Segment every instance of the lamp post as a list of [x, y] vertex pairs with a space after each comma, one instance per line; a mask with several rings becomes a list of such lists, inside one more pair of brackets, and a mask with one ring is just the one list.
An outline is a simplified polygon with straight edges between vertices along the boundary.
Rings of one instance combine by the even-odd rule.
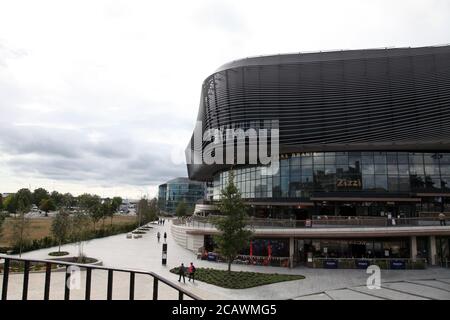
[[166, 265], [167, 263], [167, 243], [163, 243], [162, 250], [162, 265]]

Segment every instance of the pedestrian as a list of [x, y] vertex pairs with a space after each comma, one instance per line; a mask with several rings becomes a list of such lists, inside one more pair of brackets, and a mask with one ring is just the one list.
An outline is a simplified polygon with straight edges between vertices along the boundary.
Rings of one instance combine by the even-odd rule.
[[165, 243], [167, 239], [167, 234], [168, 233], [164, 232], [164, 239]]
[[189, 280], [187, 281], [191, 281], [191, 278], [194, 284], [194, 282], [196, 269], [192, 262], [191, 262], [189, 267], [188, 270], [189, 276]]
[[165, 219], [163, 219], [162, 221], [163, 227], [165, 223]]
[[440, 225], [442, 226], [446, 226], [446, 219], [445, 221], [446, 217], [445, 214], [441, 212], [438, 217], [439, 217]]
[[182, 277], [183, 277], [183, 281], [185, 284], [185, 268], [184, 263], [181, 263], [181, 264], [178, 271], [179, 276], [179, 280], [178, 281], [180, 282]]
[[160, 235], [161, 237], [160, 232], [158, 232], [157, 235], [158, 244], [160, 241]]

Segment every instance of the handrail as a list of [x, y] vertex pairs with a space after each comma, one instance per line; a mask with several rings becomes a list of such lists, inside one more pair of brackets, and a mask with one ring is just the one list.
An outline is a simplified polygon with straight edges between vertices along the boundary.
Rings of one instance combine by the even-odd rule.
[[[435, 225], [439, 225], [441, 220], [439, 217], [418, 217], [400, 218], [394, 217], [390, 218], [386, 217], [367, 217], [361, 216], [349, 217], [323, 216], [319, 219], [299, 220], [265, 218], [257, 218], [251, 217], [247, 218], [247, 222], [250, 227], [273, 227], [296, 228], [305, 228], [321, 226], [343, 226], [372, 227], [377, 227], [416, 226]], [[210, 217], [201, 217], [193, 216], [187, 219], [177, 219], [173, 221], [174, 225], [186, 225], [200, 228], [213, 227], [212, 218]]]
[[[185, 295], [194, 300], [203, 300], [200, 297], [186, 290], [180, 286], [151, 271], [145, 271], [136, 269], [120, 268], [114, 268], [96, 265], [69, 262], [65, 261], [42, 259], [33, 259], [23, 258], [1, 254], [0, 255], [0, 259], [5, 259], [3, 277], [2, 300], [6, 300], [8, 287], [9, 273], [9, 261], [22, 261], [29, 267], [30, 262], [44, 264], [46, 265], [46, 274], [45, 287], [48, 289], [50, 280], [51, 265], [62, 265], [67, 267], [74, 266], [81, 268], [87, 269], [91, 275], [92, 270], [103, 270], [108, 271], [108, 292], [112, 285], [112, 272], [125, 272], [130, 274], [130, 280], [133, 279], [130, 283], [130, 301], [134, 294], [134, 275], [137, 274], [148, 275], [154, 278], [154, 288], [153, 297], [156, 301], [158, 297], [158, 283], [159, 281], [178, 291], [179, 295], [178, 296], [181, 301]], [[28, 279], [29, 268], [25, 268], [24, 269], [24, 279]], [[90, 286], [90, 282], [86, 281], [86, 291], [90, 291], [87, 287]], [[28, 290], [27, 286], [24, 282], [24, 289]], [[26, 292], [23, 292], [23, 297], [26, 297]], [[66, 284], [65, 290], [69, 290]], [[112, 297], [108, 294], [108, 300]]]

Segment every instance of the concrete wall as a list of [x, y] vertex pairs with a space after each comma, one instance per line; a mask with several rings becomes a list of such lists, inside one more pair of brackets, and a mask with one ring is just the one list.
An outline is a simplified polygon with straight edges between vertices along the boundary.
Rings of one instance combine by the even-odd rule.
[[195, 235], [186, 233], [187, 229], [185, 227], [172, 224], [171, 229], [172, 235], [176, 243], [184, 248], [185, 248], [194, 252], [197, 252], [200, 247], [203, 247], [204, 243], [204, 235]]

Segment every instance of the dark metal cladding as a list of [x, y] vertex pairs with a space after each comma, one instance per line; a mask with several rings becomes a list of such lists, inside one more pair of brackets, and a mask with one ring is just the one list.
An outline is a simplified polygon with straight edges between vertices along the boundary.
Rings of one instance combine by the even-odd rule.
[[[450, 151], [450, 46], [359, 50], [279, 55], [243, 59], [226, 64], [203, 82], [198, 120], [203, 122], [202, 132], [211, 128], [245, 128], [264, 125], [265, 121], [279, 120], [280, 136], [280, 152], [359, 151], [391, 150], [414, 151], [419, 150]], [[226, 166], [206, 165], [188, 165], [189, 179], [210, 180], [213, 174]], [[195, 145], [192, 137], [189, 149], [200, 150], [206, 145]]]

